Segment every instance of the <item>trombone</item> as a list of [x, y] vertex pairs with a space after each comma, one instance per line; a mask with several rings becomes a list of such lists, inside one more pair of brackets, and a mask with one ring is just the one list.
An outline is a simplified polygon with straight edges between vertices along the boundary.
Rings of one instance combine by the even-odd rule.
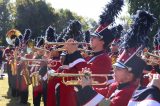
[[[93, 77], [104, 77], [106, 79], [108, 78], [106, 77], [113, 76], [113, 74], [92, 74], [88, 73], [80, 74], [66, 73], [55, 73], [52, 71], [48, 72], [49, 79], [51, 75], [53, 77], [58, 77], [62, 78], [62, 83], [64, 83], [66, 85], [80, 85], [79, 81], [77, 80], [72, 80], [66, 81], [65, 78], [66, 78], [73, 77], [71, 78], [75, 77], [76, 78], [88, 76]], [[105, 85], [108, 83], [106, 82], [101, 82], [101, 83], [97, 81], [95, 81], [93, 80], [91, 85]]]

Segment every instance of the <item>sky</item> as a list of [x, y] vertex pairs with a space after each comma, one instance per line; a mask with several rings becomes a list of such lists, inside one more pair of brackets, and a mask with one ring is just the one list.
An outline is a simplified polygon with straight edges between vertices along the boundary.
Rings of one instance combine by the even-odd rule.
[[[104, 7], [105, 7], [106, 4], [110, 2], [110, 0], [46, 0], [46, 2], [51, 4], [55, 9], [61, 9], [59, 8], [68, 9], [71, 11], [76, 13], [81, 16], [85, 17], [92, 18], [96, 21], [98, 22], [99, 18], [99, 16], [102, 12]], [[123, 6], [122, 11], [119, 16], [126, 15], [126, 14], [129, 15], [127, 11], [127, 6]]]

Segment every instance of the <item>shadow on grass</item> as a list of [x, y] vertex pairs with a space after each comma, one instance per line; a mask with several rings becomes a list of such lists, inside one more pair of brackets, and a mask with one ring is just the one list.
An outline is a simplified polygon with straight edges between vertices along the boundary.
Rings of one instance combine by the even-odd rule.
[[[31, 106], [31, 104], [27, 102], [27, 104], [25, 104], [19, 103], [19, 99], [17, 97], [13, 98], [14, 97], [10, 98], [9, 104], [8, 102], [6, 105], [7, 106]], [[9, 97], [4, 97], [7, 98]]]
[[11, 99], [11, 101], [5, 105], [8, 106], [31, 106], [31, 104], [30, 103], [24, 104], [16, 102], [15, 101]]

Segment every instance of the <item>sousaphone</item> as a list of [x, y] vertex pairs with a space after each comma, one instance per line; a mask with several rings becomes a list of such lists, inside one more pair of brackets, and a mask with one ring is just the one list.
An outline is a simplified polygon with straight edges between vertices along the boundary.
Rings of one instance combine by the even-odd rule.
[[16, 37], [20, 37], [18, 36], [22, 35], [20, 31], [15, 29], [12, 29], [8, 31], [6, 35], [6, 40], [9, 45], [13, 45], [14, 47]]

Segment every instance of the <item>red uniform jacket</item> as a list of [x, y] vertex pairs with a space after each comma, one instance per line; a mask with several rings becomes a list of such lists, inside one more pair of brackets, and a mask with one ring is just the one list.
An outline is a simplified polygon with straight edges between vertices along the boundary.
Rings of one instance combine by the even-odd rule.
[[[62, 83], [60, 83], [60, 98], [59, 100], [60, 106], [77, 106], [77, 98], [76, 93], [74, 89], [74, 86], [67, 86]], [[69, 69], [68, 70], [64, 70], [65, 73], [77, 73], [83, 69], [81, 68], [87, 67], [86, 61], [83, 59], [80, 53], [81, 52], [74, 52], [73, 54], [69, 55], [67, 55], [65, 60], [64, 63], [64, 64], [69, 66]]]
[[[92, 70], [90, 71], [94, 74], [108, 74], [112, 72], [111, 69], [112, 69], [112, 65], [111, 60], [107, 53], [104, 51], [99, 51], [101, 52], [94, 53], [93, 57], [91, 57], [88, 59], [86, 59], [88, 64], [88, 67]], [[94, 80], [99, 82], [103, 82], [107, 80], [103, 77], [95, 77]], [[94, 86], [97, 87], [106, 87], [104, 86]]]
[[[94, 56], [87, 59], [86, 59], [88, 62], [88, 64], [85, 63], [87, 63], [82, 57], [79, 52], [76, 52], [70, 55], [67, 55], [64, 64], [68, 66], [70, 68], [68, 69], [63, 70], [64, 73], [78, 73], [79, 70], [80, 72], [82, 68], [87, 67], [91, 68], [92, 73], [97, 74], [105, 74], [110, 73], [111, 67], [111, 60], [107, 54], [103, 51], [100, 52], [96, 53], [95, 52]], [[59, 89], [60, 93], [59, 100], [58, 99], [59, 103], [57, 103], [61, 106], [77, 106], [77, 99], [76, 92], [74, 90], [74, 86], [68, 86], [64, 85], [60, 79], [58, 78], [54, 78], [54, 80], [52, 79], [53, 80], [48, 82], [52, 83], [51, 82], [53, 83], [50, 86], [50, 88], [48, 84], [48, 89], [52, 89], [53, 90], [48, 90], [47, 101], [47, 106], [54, 106], [57, 104], [53, 101], [57, 101], [54, 99], [56, 99], [55, 95], [56, 95], [54, 92], [58, 85], [59, 85]], [[104, 78], [95, 78], [96, 81], [103, 82], [107, 79]], [[60, 72], [62, 71], [57, 71]], [[68, 78], [67, 80], [69, 80]]]
[[[56, 106], [57, 103], [60, 106], [77, 106], [77, 98], [76, 93], [74, 89], [74, 86], [67, 86], [62, 83], [62, 79], [60, 78], [54, 78], [48, 82], [51, 83], [52, 81], [52, 84], [48, 84], [47, 101], [47, 106]], [[57, 70], [57, 72], [72, 73], [77, 73], [83, 69], [81, 68], [87, 67], [86, 61], [83, 59], [79, 52], [74, 52], [73, 54], [67, 55], [66, 56], [64, 64], [66, 67], [67, 65], [69, 69], [65, 69], [62, 71]], [[57, 97], [54, 96], [58, 94], [56, 93], [58, 93], [59, 96]], [[57, 92], [57, 88], [59, 88], [59, 92]], [[67, 80], [69, 80], [68, 78]], [[50, 90], [51, 89], [53, 90]]]
[[[55, 90], [56, 92], [56, 86], [57, 82], [60, 82], [61, 81], [60, 78], [52, 77], [50, 78], [49, 78], [47, 86], [47, 106], [56, 106], [56, 95]], [[61, 65], [60, 61], [59, 63], [58, 61], [57, 64], [53, 67], [50, 68], [53, 69], [55, 72]]]
[[95, 106], [99, 104], [104, 98], [108, 98], [111, 102], [110, 106], [127, 106], [128, 103], [135, 89], [137, 88], [138, 84], [137, 84], [134, 82], [130, 83], [127, 83], [123, 84], [113, 83], [108, 87], [100, 89], [101, 88], [98, 88], [94, 90], [90, 87], [88, 86], [84, 88], [77, 93], [78, 95], [79, 100], [81, 105], [91, 106]]
[[[23, 91], [28, 89], [28, 85], [27, 85], [23, 76], [24, 75], [21, 75], [20, 86], [20, 91]], [[28, 65], [23, 62], [21, 65], [21, 71], [25, 71], [29, 71], [28, 67]], [[31, 59], [32, 59], [33, 55], [31, 54], [26, 54], [25, 57]], [[25, 74], [25, 72], [24, 73], [20, 72], [22, 73], [20, 74]], [[26, 68], [27, 68], [27, 70], [23, 70]], [[27, 72], [29, 73], [31, 72]]]

